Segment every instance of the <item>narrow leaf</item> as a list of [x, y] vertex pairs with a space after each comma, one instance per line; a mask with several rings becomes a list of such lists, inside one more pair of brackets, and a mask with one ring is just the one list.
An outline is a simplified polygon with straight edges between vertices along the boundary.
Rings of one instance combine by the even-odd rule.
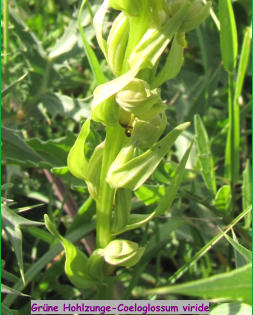
[[192, 142], [189, 147], [185, 153], [181, 161], [176, 170], [175, 176], [173, 178], [170, 185], [166, 188], [165, 194], [161, 199], [158, 206], [155, 211], [157, 216], [164, 214], [164, 212], [170, 208], [176, 196], [179, 187], [182, 180], [185, 169], [186, 164], [192, 147]]
[[17, 295], [29, 297], [29, 295], [24, 294], [21, 292], [19, 292], [19, 291], [7, 286], [8, 285], [6, 285], [2, 283], [1, 286], [1, 293], [4, 293]]
[[3, 99], [7, 94], [11, 93], [10, 92], [15, 86], [26, 78], [28, 74], [28, 72], [27, 72], [18, 79], [9, 85], [8, 87], [1, 91], [1, 95]]
[[234, 14], [231, 0], [219, 0], [219, 9], [220, 31], [220, 45], [222, 58], [225, 70], [228, 72], [232, 72], [236, 65], [236, 60], [238, 51], [238, 47], [237, 32], [235, 18]]
[[230, 237], [226, 234], [224, 234], [224, 236], [227, 240], [240, 255], [244, 258], [245, 262], [246, 263], [250, 263], [252, 260], [252, 252], [246, 248]]
[[113, 233], [112, 235], [115, 236], [119, 234], [121, 234], [127, 231], [138, 228], [149, 222], [155, 216], [156, 212], [154, 211], [150, 214], [131, 214], [129, 217], [128, 222], [125, 226], [118, 230]]
[[109, 5], [109, 0], [105, 0], [96, 13], [94, 17], [93, 23], [95, 30], [98, 43], [103, 53], [107, 60], [107, 44], [104, 38], [103, 37], [103, 26], [104, 18], [106, 14], [107, 9]]
[[194, 123], [196, 138], [197, 147], [198, 151], [198, 156], [201, 167], [201, 173], [205, 183], [209, 191], [214, 195], [215, 195], [217, 191], [216, 184], [214, 166], [212, 154], [211, 152], [209, 139], [204, 125], [199, 115], [195, 115], [194, 119]]
[[82, 12], [87, 0], [83, 0], [81, 5], [80, 8], [78, 16], [78, 23], [79, 31], [81, 35], [86, 54], [87, 57], [91, 68], [95, 76], [96, 80], [98, 84], [101, 84], [107, 81], [107, 80], [101, 69], [100, 65], [96, 56], [94, 52], [88, 42], [85, 36], [82, 25]]
[[[248, 209], [252, 204], [252, 180], [251, 171], [250, 162], [251, 161], [247, 160], [245, 170], [244, 168], [243, 175], [242, 195], [242, 205], [244, 210]], [[249, 211], [249, 213], [245, 218], [245, 228], [250, 228], [252, 214]]]
[[204, 299], [209, 298], [219, 298], [228, 299], [234, 301], [242, 301], [251, 305], [252, 301], [251, 291], [252, 287], [251, 281], [252, 275], [252, 266], [253, 265], [249, 264], [245, 266], [235, 270], [217, 275], [204, 279], [189, 282], [181, 285], [167, 286], [154, 289], [146, 291], [145, 294], [167, 294], [171, 293], [184, 295], [191, 296], [203, 297]]
[[163, 158], [170, 148], [174, 143], [177, 138], [189, 125], [189, 123], [185, 123], [178, 126], [162, 139], [151, 148], [144, 153], [124, 164], [120, 168], [112, 164], [108, 172], [107, 181], [112, 188], [117, 188], [121, 187], [130, 189], [135, 190], [141, 186], [152, 174], [155, 170]]
[[245, 31], [244, 36], [241, 53], [240, 56], [238, 69], [235, 89], [234, 102], [237, 103], [239, 98], [240, 97], [247, 68], [249, 60], [250, 49], [251, 35], [252, 30], [251, 27], [247, 27]]

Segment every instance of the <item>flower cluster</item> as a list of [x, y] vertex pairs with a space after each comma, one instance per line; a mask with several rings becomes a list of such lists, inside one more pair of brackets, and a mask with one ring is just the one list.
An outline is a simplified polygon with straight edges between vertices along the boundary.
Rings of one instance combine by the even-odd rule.
[[[140, 226], [152, 218], [157, 214], [131, 214], [131, 194], [149, 178], [180, 134], [189, 124], [181, 124], [160, 140], [167, 123], [165, 112], [166, 108], [161, 98], [159, 88], [164, 82], [175, 77], [179, 72], [183, 63], [183, 52], [186, 45], [185, 33], [193, 29], [207, 18], [210, 8], [210, 3], [203, 5], [201, 0], [175, 0], [169, 3], [165, 0], [105, 0], [94, 17], [94, 26], [98, 43], [115, 78], [111, 81], [98, 86], [95, 90], [91, 107], [92, 111], [91, 120], [102, 123], [106, 126], [107, 134], [105, 141], [98, 145], [89, 159], [85, 156], [85, 145], [90, 129], [90, 118], [85, 122], [77, 139], [68, 156], [68, 167], [73, 175], [86, 181], [90, 194], [97, 204], [97, 228], [98, 248], [93, 253], [86, 264], [87, 276], [86, 286], [90, 285], [90, 278], [97, 282], [98, 274], [101, 281], [106, 263], [115, 266], [132, 266], [137, 263], [145, 250], [136, 243], [121, 239], [114, 239], [117, 235]], [[119, 11], [118, 17], [114, 20], [107, 39], [103, 37], [103, 22], [109, 7]], [[165, 63], [160, 66], [161, 56], [169, 46]]]

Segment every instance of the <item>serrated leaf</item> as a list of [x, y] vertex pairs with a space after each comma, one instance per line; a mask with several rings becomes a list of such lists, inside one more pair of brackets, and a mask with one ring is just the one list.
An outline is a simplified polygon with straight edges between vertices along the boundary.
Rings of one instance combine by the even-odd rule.
[[215, 195], [217, 191], [216, 184], [214, 166], [212, 153], [211, 152], [209, 139], [204, 125], [199, 115], [195, 115], [194, 119], [194, 123], [198, 153], [198, 157], [201, 167], [201, 173], [203, 177], [205, 183], [209, 191], [214, 195]]
[[137, 189], [150, 177], [172, 145], [173, 145], [178, 136], [191, 124], [185, 123], [180, 125], [175, 128], [167, 135], [153, 146], [153, 147], [137, 157], [125, 163], [119, 167], [112, 164], [108, 172], [107, 179], [106, 179], [112, 188], [120, 188], [118, 187], [127, 188], [133, 190]]
[[180, 285], [167, 286], [145, 291], [145, 295], [153, 294], [157, 294], [162, 295], [171, 293], [184, 295], [191, 296], [201, 297], [205, 299], [207, 298], [228, 299], [234, 301], [242, 301], [248, 304], [252, 304], [252, 297], [251, 293], [252, 285], [251, 281], [252, 277], [252, 264], [247, 264], [247, 265], [232, 271], [223, 273], [207, 278], [195, 281], [188, 282]]

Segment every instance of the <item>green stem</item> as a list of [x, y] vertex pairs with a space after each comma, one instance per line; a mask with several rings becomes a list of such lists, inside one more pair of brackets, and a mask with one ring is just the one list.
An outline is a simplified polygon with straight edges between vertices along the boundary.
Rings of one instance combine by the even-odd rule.
[[[5, 70], [4, 81], [6, 85], [6, 87], [9, 83], [9, 66], [8, 68], [9, 60], [9, 32], [8, 28], [9, 22], [8, 1], [8, 0], [4, 0], [4, 10], [3, 14], [4, 26], [4, 30], [3, 37], [4, 35], [3, 42], [3, 63], [5, 67]], [[8, 107], [10, 103], [10, 98], [8, 94], [5, 100], [6, 107]]]
[[6, 71], [5, 80], [7, 84], [8, 67], [9, 57], [9, 35], [8, 28], [9, 22], [8, 5], [8, 0], [4, 0], [4, 37], [3, 41], [4, 51], [4, 56], [3, 58], [4, 64], [6, 67]]
[[[225, 164], [225, 175], [230, 181], [231, 186], [232, 196], [234, 196], [234, 188], [239, 176], [239, 172], [240, 158], [239, 152], [240, 130], [240, 117], [239, 106], [237, 102], [234, 102], [234, 82], [233, 73], [228, 73], [228, 101], [229, 127], [227, 137], [226, 149]], [[232, 205], [235, 200], [232, 200]]]
[[100, 180], [100, 188], [99, 197], [97, 203], [97, 210], [96, 219], [97, 225], [96, 229], [97, 233], [97, 248], [103, 248], [110, 242], [111, 238], [111, 216], [114, 194], [114, 189], [112, 189], [106, 181], [106, 177], [110, 166], [116, 157], [118, 153], [124, 144], [125, 135], [124, 130], [119, 124], [114, 127], [108, 126], [106, 129], [106, 135], [104, 155], [102, 165], [101, 175]]

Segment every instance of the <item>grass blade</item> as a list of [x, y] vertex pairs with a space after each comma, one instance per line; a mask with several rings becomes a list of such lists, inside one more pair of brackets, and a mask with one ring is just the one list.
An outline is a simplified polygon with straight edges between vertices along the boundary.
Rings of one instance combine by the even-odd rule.
[[234, 225], [235, 225], [251, 211], [251, 209], [246, 209], [248, 210], [245, 210], [241, 213], [227, 226], [225, 230], [220, 233], [213, 238], [203, 247], [184, 265], [180, 268], [170, 277], [168, 281], [172, 284], [173, 283], [178, 279], [196, 262], [206, 253], [218, 242], [222, 239], [227, 232], [232, 229]]
[[185, 153], [178, 167], [177, 168], [176, 173], [172, 180], [171, 184], [166, 190], [164, 197], [160, 199], [159, 206], [155, 209], [156, 215], [162, 215], [165, 211], [171, 207], [172, 203], [174, 200], [180, 184], [182, 180], [185, 169], [186, 164], [192, 147], [192, 142], [189, 147]]
[[[245, 170], [244, 168], [243, 175], [242, 195], [242, 205], [244, 210], [249, 209], [247, 208], [251, 207], [252, 201], [252, 181], [250, 161], [248, 160], [247, 159]], [[248, 229], [250, 228], [251, 221], [251, 217], [252, 215], [250, 211], [249, 213], [246, 217], [245, 215], [245, 228]]]
[[238, 47], [237, 32], [235, 19], [232, 5], [231, 0], [219, 0], [219, 8], [220, 30], [220, 45], [222, 58], [225, 70], [232, 73], [236, 65], [236, 60], [238, 51]]
[[86, 54], [87, 57], [91, 68], [95, 76], [97, 83], [100, 84], [105, 83], [107, 80], [104, 74], [101, 70], [101, 68], [97, 58], [94, 52], [90, 46], [85, 36], [85, 34], [83, 30], [81, 20], [82, 16], [82, 12], [87, 0], [83, 0], [81, 4], [78, 16], [78, 24], [79, 30], [83, 43]]
[[234, 99], [234, 103], [237, 104], [239, 97], [240, 97], [243, 85], [249, 60], [250, 49], [251, 35], [251, 27], [247, 27], [245, 31], [244, 36], [241, 53], [240, 56], [236, 82]]
[[194, 123], [196, 138], [197, 147], [198, 151], [198, 156], [201, 168], [201, 173], [208, 189], [212, 194], [214, 196], [217, 192], [215, 175], [213, 159], [210, 147], [209, 139], [204, 125], [199, 115], [195, 115], [194, 119]]
[[200, 296], [204, 298], [223, 298], [238, 301], [242, 301], [251, 305], [252, 301], [251, 290], [252, 286], [251, 282], [252, 274], [252, 267], [251, 263], [245, 266], [232, 271], [223, 273], [204, 279], [189, 282], [181, 285], [169, 286], [162, 287], [146, 291], [145, 294], [161, 294], [176, 293], [184, 295], [193, 296]]
[[[50, 250], [46, 253], [34, 264], [29, 268], [25, 274], [26, 283], [24, 284], [21, 279], [14, 285], [13, 289], [20, 291], [22, 291], [35, 277], [46, 265], [52, 261], [54, 257], [58, 255], [62, 250], [62, 246], [59, 242], [58, 244], [50, 248]], [[78, 240], [88, 234], [95, 229], [95, 222], [92, 221], [76, 230], [67, 237], [68, 241], [74, 242]], [[17, 297], [13, 295], [9, 295], [4, 299], [3, 303], [4, 303], [9, 307], [13, 304], [16, 298]]]

